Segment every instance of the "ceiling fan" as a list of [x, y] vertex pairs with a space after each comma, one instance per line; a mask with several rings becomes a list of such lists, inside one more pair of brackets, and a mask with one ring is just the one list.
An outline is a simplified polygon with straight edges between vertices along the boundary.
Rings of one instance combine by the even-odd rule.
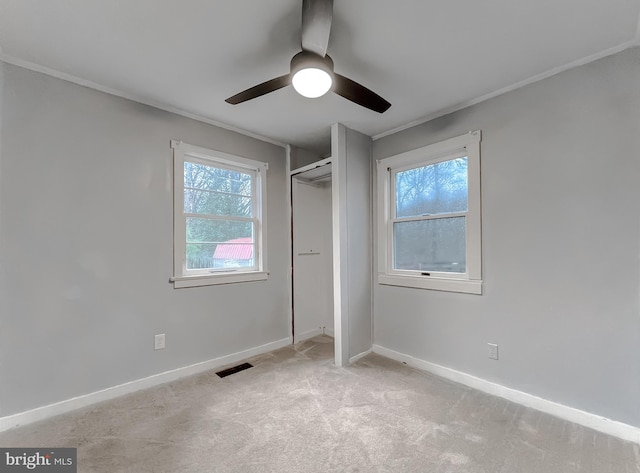
[[302, 26], [301, 43], [302, 51], [293, 57], [290, 64], [290, 73], [267, 81], [243, 91], [226, 99], [226, 102], [235, 105], [261, 96], [280, 89], [291, 84], [297, 92], [306, 97], [317, 98], [331, 91], [359, 105], [379, 113], [385, 112], [391, 105], [388, 101], [364, 86], [346, 77], [334, 72], [334, 64], [331, 58], [326, 54], [328, 45], [332, 22], [333, 0], [303, 0], [302, 11]]

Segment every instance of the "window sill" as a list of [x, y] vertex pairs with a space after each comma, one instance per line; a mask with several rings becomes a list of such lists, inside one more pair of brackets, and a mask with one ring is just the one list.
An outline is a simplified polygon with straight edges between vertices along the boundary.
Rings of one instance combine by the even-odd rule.
[[230, 273], [207, 275], [200, 275], [176, 277], [173, 277], [169, 280], [174, 283], [174, 289], [182, 288], [204, 286], [236, 283], [258, 281], [267, 280], [269, 273], [267, 272], [239, 272], [235, 273]]
[[453, 279], [415, 276], [402, 276], [383, 274], [378, 274], [378, 280], [379, 284], [423, 289], [427, 289], [463, 293], [475, 294], [482, 295], [482, 280]]

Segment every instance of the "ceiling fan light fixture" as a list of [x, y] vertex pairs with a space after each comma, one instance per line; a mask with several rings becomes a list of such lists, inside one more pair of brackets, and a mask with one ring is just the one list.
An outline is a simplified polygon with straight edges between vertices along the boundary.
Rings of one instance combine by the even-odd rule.
[[291, 82], [295, 90], [301, 95], [308, 98], [317, 98], [326, 94], [333, 87], [333, 62], [329, 56], [322, 57], [309, 52], [304, 51], [294, 56], [291, 62]]
[[324, 70], [316, 68], [306, 68], [298, 71], [292, 76], [292, 84], [295, 90], [301, 95], [308, 98], [317, 98], [326, 94], [331, 88], [333, 82], [331, 76]]
[[378, 113], [384, 113], [392, 104], [363, 85], [340, 74], [334, 72], [334, 64], [331, 58], [326, 54], [331, 30], [334, 0], [302, 0], [302, 18], [301, 45], [302, 51], [294, 56], [291, 60], [289, 73], [266, 81], [242, 91], [226, 99], [227, 103], [235, 105], [254, 99], [292, 85], [299, 94], [311, 98], [316, 98], [322, 96], [330, 91], [357, 105]]

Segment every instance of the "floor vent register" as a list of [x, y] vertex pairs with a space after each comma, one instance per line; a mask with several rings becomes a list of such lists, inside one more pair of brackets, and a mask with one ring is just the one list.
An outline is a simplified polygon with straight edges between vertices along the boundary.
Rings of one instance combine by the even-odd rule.
[[216, 373], [220, 378], [224, 378], [225, 377], [253, 367], [250, 363], [245, 363], [220, 371]]

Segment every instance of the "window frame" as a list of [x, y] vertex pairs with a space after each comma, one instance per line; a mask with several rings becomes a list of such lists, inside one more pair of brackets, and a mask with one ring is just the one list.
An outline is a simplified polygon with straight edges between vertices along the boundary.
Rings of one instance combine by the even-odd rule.
[[[476, 294], [482, 294], [481, 243], [480, 151], [481, 130], [476, 130], [466, 134], [386, 158], [377, 161], [378, 197], [378, 283], [388, 285]], [[394, 268], [394, 239], [393, 224], [406, 219], [396, 219], [395, 175], [399, 172], [438, 163], [467, 156], [468, 194], [467, 212], [454, 212], [440, 215], [436, 218], [464, 216], [466, 227], [465, 243], [466, 249], [466, 271], [462, 273], [439, 271], [404, 270]]]
[[[173, 151], [173, 218], [174, 222], [173, 235], [173, 246], [174, 256], [172, 281], [175, 288], [192, 287], [265, 280], [268, 278], [266, 250], [266, 178], [268, 163], [267, 163], [189, 144], [172, 139], [171, 144]], [[245, 220], [254, 222], [254, 242], [255, 246], [254, 263], [252, 268], [186, 269], [186, 220], [192, 215], [184, 213], [184, 166], [185, 162], [244, 172], [252, 174], [252, 195], [253, 217]]]

